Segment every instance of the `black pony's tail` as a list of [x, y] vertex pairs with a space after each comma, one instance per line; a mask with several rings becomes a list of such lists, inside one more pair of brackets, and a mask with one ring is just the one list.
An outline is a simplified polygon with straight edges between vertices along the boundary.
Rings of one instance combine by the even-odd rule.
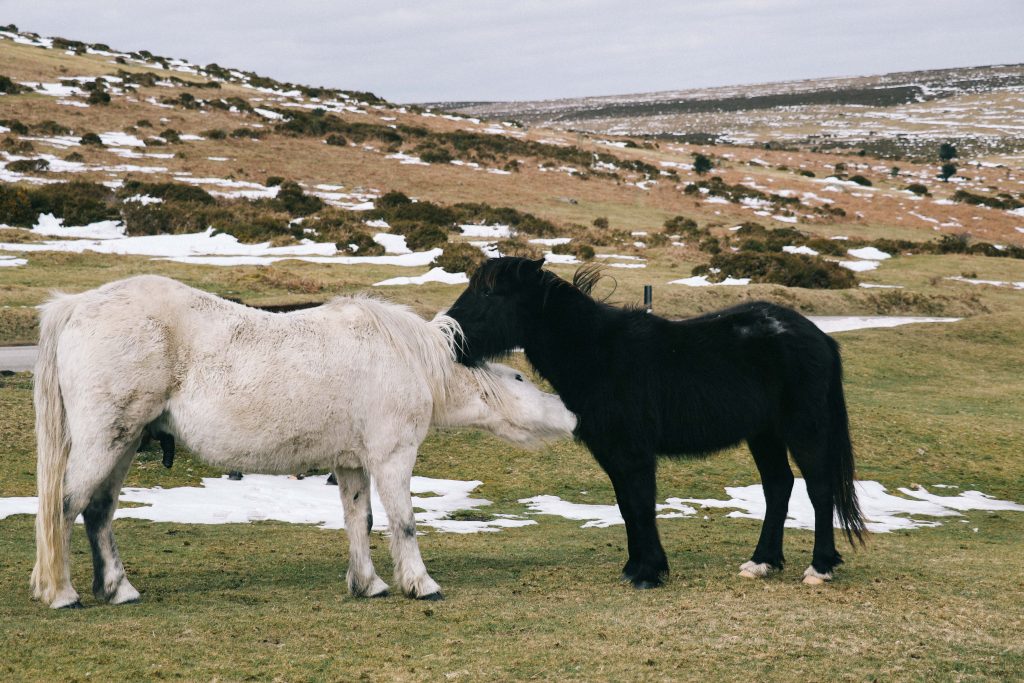
[[833, 344], [833, 364], [828, 393], [828, 402], [830, 422], [828, 441], [829, 454], [832, 460], [832, 473], [833, 505], [843, 530], [851, 545], [864, 544], [867, 531], [856, 493], [854, 482], [855, 474], [854, 456], [849, 431], [848, 416], [842, 382], [842, 364], [837, 345]]

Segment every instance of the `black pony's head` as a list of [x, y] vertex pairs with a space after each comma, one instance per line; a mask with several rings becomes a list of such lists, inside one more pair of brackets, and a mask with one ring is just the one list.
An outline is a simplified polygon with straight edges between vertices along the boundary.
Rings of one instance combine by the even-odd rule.
[[554, 276], [542, 270], [543, 259], [531, 260], [512, 256], [487, 260], [473, 275], [466, 289], [446, 313], [462, 326], [463, 336], [458, 352], [458, 362], [473, 367], [486, 359], [502, 355], [524, 344], [524, 329], [540, 298], [546, 278]]

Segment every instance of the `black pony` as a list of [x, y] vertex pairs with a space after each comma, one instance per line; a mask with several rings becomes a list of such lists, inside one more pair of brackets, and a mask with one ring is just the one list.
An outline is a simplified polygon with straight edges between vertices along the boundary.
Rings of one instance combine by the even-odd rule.
[[815, 512], [815, 541], [811, 566], [804, 572], [804, 582], [817, 583], [831, 579], [833, 570], [842, 561], [834, 542], [833, 509], [850, 541], [862, 540], [865, 529], [854, 487], [854, 466], [837, 343], [796, 311], [759, 301], [690, 319], [672, 322], [639, 309], [621, 309], [593, 300], [589, 294], [600, 273], [594, 268], [582, 268], [570, 283], [543, 269], [543, 259], [499, 258], [483, 263], [447, 314], [460, 322], [464, 334], [459, 361], [469, 366], [519, 347], [578, 417], [577, 434], [610, 477], [627, 531], [629, 556], [622, 575], [639, 589], [660, 586], [669, 569], [658, 534], [655, 519], [656, 455], [691, 456], [711, 453], [746, 440], [760, 473], [767, 507], [760, 538], [750, 561], [741, 565], [741, 575], [758, 578], [783, 567], [783, 529], [794, 479], [787, 457], [787, 448], [804, 477]]

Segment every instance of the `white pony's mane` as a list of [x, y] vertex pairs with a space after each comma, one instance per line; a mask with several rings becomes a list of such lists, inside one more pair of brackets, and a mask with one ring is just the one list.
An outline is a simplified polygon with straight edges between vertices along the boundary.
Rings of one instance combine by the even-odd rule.
[[432, 321], [426, 321], [407, 306], [379, 299], [371, 294], [360, 293], [350, 296], [338, 297], [327, 302], [324, 307], [357, 306], [372, 322], [375, 330], [389, 347], [402, 354], [410, 366], [422, 369], [430, 386], [436, 410], [445, 404], [452, 379], [453, 365], [456, 361], [456, 348], [462, 333], [459, 323], [446, 315], [439, 314]]

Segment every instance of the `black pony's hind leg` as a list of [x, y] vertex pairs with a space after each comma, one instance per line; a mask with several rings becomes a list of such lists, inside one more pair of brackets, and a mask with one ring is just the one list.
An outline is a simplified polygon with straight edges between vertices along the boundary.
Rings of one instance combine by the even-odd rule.
[[828, 452], [824, 437], [813, 441], [809, 440], [789, 445], [793, 456], [805, 480], [807, 492], [815, 512], [815, 539], [811, 565], [804, 571], [804, 583], [817, 584], [833, 579], [833, 569], [843, 561], [835, 545], [833, 522], [834, 498], [832, 484], [832, 473], [827, 464]]
[[781, 570], [784, 565], [783, 544], [784, 526], [794, 479], [788, 462], [786, 444], [780, 436], [769, 432], [749, 439], [748, 444], [760, 474], [766, 502], [766, 512], [758, 543], [750, 560], [741, 566], [741, 576], [748, 578], [760, 578], [766, 576], [773, 570]]
[[629, 556], [622, 573], [623, 580], [631, 582], [635, 588], [642, 589], [654, 588], [662, 585], [669, 571], [667, 559], [659, 538], [655, 514], [656, 478], [656, 462], [653, 454], [596, 453], [595, 457], [609, 476], [615, 490], [617, 502], [626, 526]]

